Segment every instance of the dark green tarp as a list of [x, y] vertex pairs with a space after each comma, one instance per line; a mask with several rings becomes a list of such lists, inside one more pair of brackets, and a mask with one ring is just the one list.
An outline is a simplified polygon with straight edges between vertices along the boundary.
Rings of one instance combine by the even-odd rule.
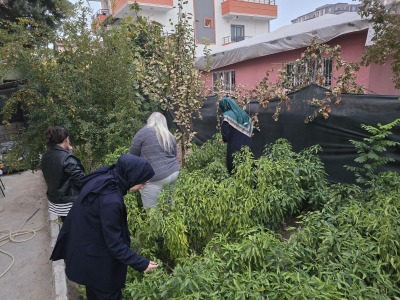
[[[267, 110], [262, 110], [257, 101], [252, 101], [246, 111], [251, 114], [257, 111], [259, 115], [260, 132], [256, 131], [253, 138], [254, 148], [254, 154], [256, 158], [261, 156], [265, 145], [274, 142], [280, 138], [286, 139], [292, 144], [293, 150], [297, 152], [312, 145], [319, 144], [323, 150], [319, 155], [325, 166], [329, 181], [337, 183], [355, 183], [354, 173], [345, 169], [344, 165], [358, 165], [354, 161], [358, 156], [357, 151], [349, 140], [361, 141], [370, 134], [361, 128], [361, 124], [370, 125], [376, 127], [377, 123], [387, 124], [392, 122], [400, 117], [400, 100], [395, 96], [346, 94], [342, 94], [342, 101], [338, 104], [331, 104], [332, 110], [329, 119], [325, 120], [321, 114], [312, 122], [307, 124], [303, 122], [316, 108], [309, 105], [308, 101], [314, 98], [323, 99], [329, 90], [314, 84], [290, 94], [290, 110], [288, 111], [283, 107], [278, 121], [274, 121], [273, 116], [279, 100], [271, 99]], [[194, 119], [194, 129], [197, 133], [194, 142], [199, 145], [210, 139], [216, 133], [217, 119], [217, 97], [208, 97], [201, 110], [202, 120]], [[379, 171], [393, 171], [400, 174], [400, 147], [391, 147], [384, 155], [396, 160], [380, 168]], [[400, 124], [392, 130], [393, 135], [388, 136], [390, 140], [400, 142]], [[174, 113], [169, 111], [166, 115], [170, 127], [177, 127], [172, 122]]]

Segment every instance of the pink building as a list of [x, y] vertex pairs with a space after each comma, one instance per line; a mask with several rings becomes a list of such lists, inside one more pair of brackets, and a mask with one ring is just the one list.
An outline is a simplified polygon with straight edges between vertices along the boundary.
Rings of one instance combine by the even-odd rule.
[[[245, 84], [249, 87], [255, 86], [258, 81], [264, 77], [267, 70], [274, 70], [269, 77], [271, 82], [275, 81], [278, 69], [285, 65], [289, 65], [301, 56], [302, 52], [309, 46], [312, 37], [317, 36], [317, 43], [326, 43], [332, 46], [340, 45], [342, 50], [342, 59], [348, 62], [357, 62], [368, 46], [372, 44], [373, 30], [370, 22], [366, 19], [361, 19], [357, 13], [346, 13], [339, 15], [326, 15], [306, 22], [284, 26], [273, 32], [257, 36], [251, 39], [230, 45], [221, 47], [212, 52], [213, 68], [210, 74], [206, 74], [208, 79], [207, 86], [211, 87], [214, 80], [223, 79], [225, 91], [233, 91], [236, 84]], [[383, 65], [377, 65], [373, 64], [367, 67], [363, 67], [359, 70], [357, 83], [366, 87], [368, 93], [373, 93], [387, 95], [400, 95], [400, 90], [396, 90], [391, 79], [393, 75], [390, 62]], [[334, 72], [335, 63], [328, 59], [324, 64], [325, 81], [328, 87], [335, 84], [335, 79], [341, 72]], [[197, 66], [200, 70], [204, 70], [205, 58], [201, 57], [197, 61]]]

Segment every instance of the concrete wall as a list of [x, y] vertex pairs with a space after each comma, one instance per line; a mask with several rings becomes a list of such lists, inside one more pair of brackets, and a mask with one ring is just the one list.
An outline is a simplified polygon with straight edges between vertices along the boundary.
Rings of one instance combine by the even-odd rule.
[[11, 141], [10, 134], [10, 133], [13, 135], [19, 134], [24, 125], [22, 122], [13, 122], [15, 123], [10, 123], [10, 126], [2, 125], [0, 125], [0, 143]]
[[370, 66], [370, 70], [369, 83], [368, 87], [371, 91], [379, 94], [388, 95], [398, 95], [400, 98], [400, 90], [396, 90], [392, 81], [390, 78], [393, 74], [391, 67], [393, 60], [394, 59], [390, 59], [387, 63], [383, 65], [373, 64]]
[[[267, 70], [274, 69], [269, 78], [270, 82], [275, 82], [278, 71], [281, 67], [283, 62], [295, 61], [300, 58], [301, 54], [306, 48], [293, 50], [279, 53], [262, 57], [245, 61], [214, 70], [212, 72], [227, 70], [235, 70], [236, 76], [236, 85], [242, 84], [250, 87], [254, 87], [258, 81], [264, 77]], [[374, 64], [367, 67], [362, 67], [358, 73], [357, 83], [360, 85], [365, 85], [367, 89], [372, 91], [377, 94], [390, 95], [400, 95], [400, 90], [396, 90], [391, 78], [393, 74], [390, 68], [390, 62], [383, 66]], [[348, 34], [334, 39], [327, 44], [333, 47], [340, 44], [342, 51], [342, 59], [348, 62], [355, 62], [359, 60], [366, 48], [365, 43], [367, 35], [367, 30]], [[208, 78], [206, 85], [211, 86], [211, 77], [204, 73], [204, 78]], [[333, 72], [333, 77], [337, 78], [341, 74], [342, 69], [337, 72]], [[333, 86], [337, 81], [333, 78]], [[368, 90], [367, 93], [373, 93]]]
[[[153, 9], [144, 9], [141, 11], [142, 15], [143, 15], [150, 18], [150, 19], [158, 22], [165, 26], [165, 31], [167, 32], [171, 32], [174, 28], [170, 23], [172, 22], [168, 21], [171, 19], [173, 23], [177, 23], [178, 15], [178, 10], [179, 9], [175, 8], [166, 12]], [[194, 16], [194, 9], [193, 4], [189, 3], [183, 6], [183, 11], [186, 13], [190, 13]], [[179, 0], [174, 0], [173, 4], [176, 8]], [[192, 18], [194, 25], [194, 17], [193, 20]]]
[[[210, 44], [216, 44], [215, 33], [215, 27], [214, 4], [214, 0], [194, 0], [194, 12], [195, 20], [197, 20], [200, 22], [196, 22], [195, 30], [195, 34], [197, 41], [201, 43], [203, 37], [209, 39]], [[212, 27], [207, 29], [204, 25], [204, 18], [208, 18], [212, 20]]]
[[[222, 18], [222, 0], [189, 0], [188, 4], [184, 5], [183, 12], [190, 13], [196, 18], [193, 18], [193, 26], [197, 28], [199, 31], [196, 37], [200, 43], [197, 51], [198, 55], [202, 55], [203, 47], [200, 45], [202, 41], [201, 37], [205, 36], [210, 39], [210, 49], [213, 50], [223, 45], [223, 38], [231, 35], [231, 24], [245, 26], [245, 36], [254, 36], [270, 32], [269, 20], [241, 16], [233, 21], [231, 23], [232, 17]], [[165, 26], [165, 31], [171, 32], [173, 28], [170, 24], [170, 18], [173, 23], [177, 22], [178, 9], [177, 9], [178, 0], [173, 0], [173, 4], [176, 8], [168, 11], [157, 10], [156, 8], [150, 9], [143, 6], [142, 14], [147, 17], [159, 22]], [[214, 24], [212, 29], [204, 28], [204, 17], [213, 18]], [[129, 15], [133, 16], [136, 14], [132, 11], [126, 10], [126, 12], [121, 14], [118, 18], [124, 18]], [[119, 7], [127, 1], [123, 1], [119, 1]], [[162, 1], [155, 1], [158, 3], [165, 3]], [[104, 3], [102, 1], [102, 7], [106, 7]], [[195, 20], [200, 21], [195, 24]], [[115, 25], [119, 24], [118, 20]], [[133, 0], [128, 0], [133, 3]]]

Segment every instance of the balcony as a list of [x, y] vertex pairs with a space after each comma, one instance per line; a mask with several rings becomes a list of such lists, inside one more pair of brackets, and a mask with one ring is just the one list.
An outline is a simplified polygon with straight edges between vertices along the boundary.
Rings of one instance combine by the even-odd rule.
[[[173, 0], [136, 0], [136, 1], [139, 5], [141, 9], [146, 10], [153, 9], [151, 10], [158, 11], [163, 11], [165, 12], [171, 10], [173, 7]], [[131, 15], [130, 8], [130, 4], [134, 4], [135, 0], [116, 0], [115, 2], [115, 6], [113, 9], [113, 13], [116, 19], [117, 18], [123, 18], [124, 16]]]
[[223, 46], [226, 45], [242, 41], [253, 37], [251, 36], [228, 36], [223, 38]]
[[272, 20], [277, 18], [277, 6], [275, 0], [223, 0], [222, 4], [222, 16], [225, 18], [230, 18], [239, 17], [247, 19], [255, 19]]
[[107, 18], [107, 16], [111, 15], [111, 10], [109, 9], [99, 9], [92, 17], [92, 22], [96, 22], [101, 23]]

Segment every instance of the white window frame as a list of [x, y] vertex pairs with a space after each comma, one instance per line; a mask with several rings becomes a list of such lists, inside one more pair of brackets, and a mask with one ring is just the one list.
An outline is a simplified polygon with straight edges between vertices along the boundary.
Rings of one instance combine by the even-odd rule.
[[[332, 84], [333, 66], [333, 59], [329, 57], [323, 57], [322, 60], [322, 66], [319, 71], [320, 73], [324, 74], [324, 86], [329, 88]], [[299, 77], [299, 75], [297, 75], [293, 77], [293, 82], [292, 86], [301, 86], [303, 82], [304, 79]], [[287, 72], [289, 73], [291, 68], [292, 70], [295, 65], [295, 61], [292, 61], [288, 62], [284, 62], [282, 66], [287, 68]], [[305, 67], [306, 68], [305, 72], [308, 73], [308, 72], [312, 72], [312, 67], [311, 69], [308, 62]]]
[[216, 92], [215, 86], [215, 82], [222, 79], [223, 86], [225, 94], [226, 93], [232, 93], [235, 91], [236, 83], [236, 77], [235, 70], [223, 70], [225, 71], [213, 72], [212, 73], [212, 84], [214, 92]]

